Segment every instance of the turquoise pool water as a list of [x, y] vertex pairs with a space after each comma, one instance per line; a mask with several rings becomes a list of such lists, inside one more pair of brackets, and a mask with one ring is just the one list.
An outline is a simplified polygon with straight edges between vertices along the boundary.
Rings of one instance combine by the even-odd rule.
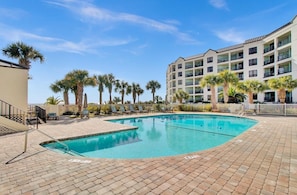
[[[137, 129], [111, 133], [75, 139], [66, 140], [62, 142], [67, 145], [71, 151], [87, 157], [102, 158], [127, 159], [148, 158], [156, 157], [171, 156], [209, 149], [227, 142], [248, 129], [257, 123], [257, 121], [245, 118], [237, 117], [213, 115], [181, 114], [166, 115], [146, 117], [142, 117], [114, 120], [109, 120], [111, 122], [129, 125], [138, 127]], [[43, 145], [50, 149], [63, 151], [66, 148], [56, 142]]]

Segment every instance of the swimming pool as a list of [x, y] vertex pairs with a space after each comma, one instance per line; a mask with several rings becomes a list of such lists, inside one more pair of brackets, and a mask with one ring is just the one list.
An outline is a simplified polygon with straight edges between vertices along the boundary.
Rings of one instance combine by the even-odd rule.
[[[138, 128], [129, 130], [74, 139], [64, 140], [63, 143], [67, 145], [72, 154], [77, 154], [88, 157], [100, 158], [129, 159], [148, 158], [179, 155], [204, 150], [218, 146], [232, 139], [253, 126], [258, 122], [254, 120], [240, 117], [213, 115], [189, 114], [174, 114], [170, 115], [165, 115], [109, 120], [111, 122], [130, 125]], [[42, 146], [53, 150], [65, 152], [65, 147], [58, 143], [49, 143]]]

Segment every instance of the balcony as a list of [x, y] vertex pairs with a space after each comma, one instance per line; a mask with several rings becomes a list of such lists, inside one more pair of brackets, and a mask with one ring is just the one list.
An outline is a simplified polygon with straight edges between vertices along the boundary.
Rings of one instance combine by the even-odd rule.
[[228, 60], [228, 58], [221, 58], [223, 59], [219, 59], [218, 58], [217, 63], [227, 62]]
[[239, 64], [235, 64], [231, 65], [231, 70], [235, 71], [236, 70], [242, 70], [243, 68], [243, 63], [237, 63]]
[[184, 76], [186, 77], [193, 77], [193, 73], [189, 73]]
[[274, 63], [274, 59], [266, 59], [268, 60], [264, 60], [264, 66], [269, 64]]
[[274, 72], [265, 72], [264, 74], [264, 78], [265, 78], [269, 77], [274, 76]]
[[191, 63], [192, 64], [187, 64], [186, 62], [185, 69], [189, 69], [193, 68], [193, 64]]
[[195, 76], [199, 76], [203, 75], [203, 71], [198, 71], [200, 72], [195, 72]]
[[290, 35], [284, 38], [279, 40], [278, 45], [278, 47], [281, 47], [289, 43], [291, 43], [291, 36]]
[[203, 89], [197, 89], [199, 90], [195, 90], [195, 94], [202, 94], [203, 93]]
[[279, 75], [287, 73], [292, 72], [291, 65], [292, 64], [287, 64], [285, 65], [279, 66], [278, 71], [278, 75]]
[[195, 61], [195, 67], [199, 67], [203, 66], [203, 61]]
[[264, 48], [264, 53], [266, 53], [274, 50], [274, 45], [270, 45], [270, 46]]
[[281, 53], [278, 57], [278, 61], [279, 61], [290, 58], [292, 56], [288, 53], [283, 53], [282, 55]]
[[231, 54], [231, 60], [243, 59], [243, 52], [241, 52], [237, 53]]

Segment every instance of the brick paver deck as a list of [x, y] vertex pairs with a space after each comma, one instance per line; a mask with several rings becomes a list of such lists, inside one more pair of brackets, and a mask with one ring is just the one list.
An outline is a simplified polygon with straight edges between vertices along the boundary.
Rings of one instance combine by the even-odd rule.
[[[97, 159], [78, 157], [55, 153], [40, 146], [41, 142], [51, 140], [36, 131], [29, 133], [27, 153], [22, 154], [24, 146], [24, 133], [8, 135], [0, 137], [0, 194], [108, 194], [162, 194], [166, 195], [175, 194], [278, 194], [297, 194], [297, 117], [253, 116], [260, 123], [229, 142], [221, 146], [205, 151], [172, 157], [136, 160], [125, 160]], [[73, 137], [86, 134], [91, 134], [123, 128], [127, 128], [120, 125], [107, 122], [100, 118], [92, 118], [87, 120], [81, 119], [74, 119], [54, 121], [41, 125], [39, 129], [57, 138]]]

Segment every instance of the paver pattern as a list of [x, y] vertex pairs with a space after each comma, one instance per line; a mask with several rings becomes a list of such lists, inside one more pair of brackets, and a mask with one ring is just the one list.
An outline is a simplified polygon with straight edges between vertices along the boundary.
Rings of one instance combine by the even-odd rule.
[[[225, 144], [209, 150], [171, 157], [134, 160], [121, 160], [86, 158], [61, 154], [43, 148], [40, 143], [51, 139], [36, 131], [30, 132], [28, 136], [28, 147], [26, 152], [22, 154], [24, 147], [24, 133], [13, 134], [0, 137], [0, 194], [24, 194], [28, 195], [43, 194], [149, 194], [161, 194], [165, 195], [176, 194], [221, 194], [225, 195], [232, 194], [297, 194], [297, 117], [264, 116], [250, 116], [259, 121], [257, 125]], [[63, 119], [56, 121], [50, 121], [39, 126], [40, 130], [56, 138], [64, 138], [128, 128], [119, 124], [110, 123], [103, 118], [77, 119]]]

